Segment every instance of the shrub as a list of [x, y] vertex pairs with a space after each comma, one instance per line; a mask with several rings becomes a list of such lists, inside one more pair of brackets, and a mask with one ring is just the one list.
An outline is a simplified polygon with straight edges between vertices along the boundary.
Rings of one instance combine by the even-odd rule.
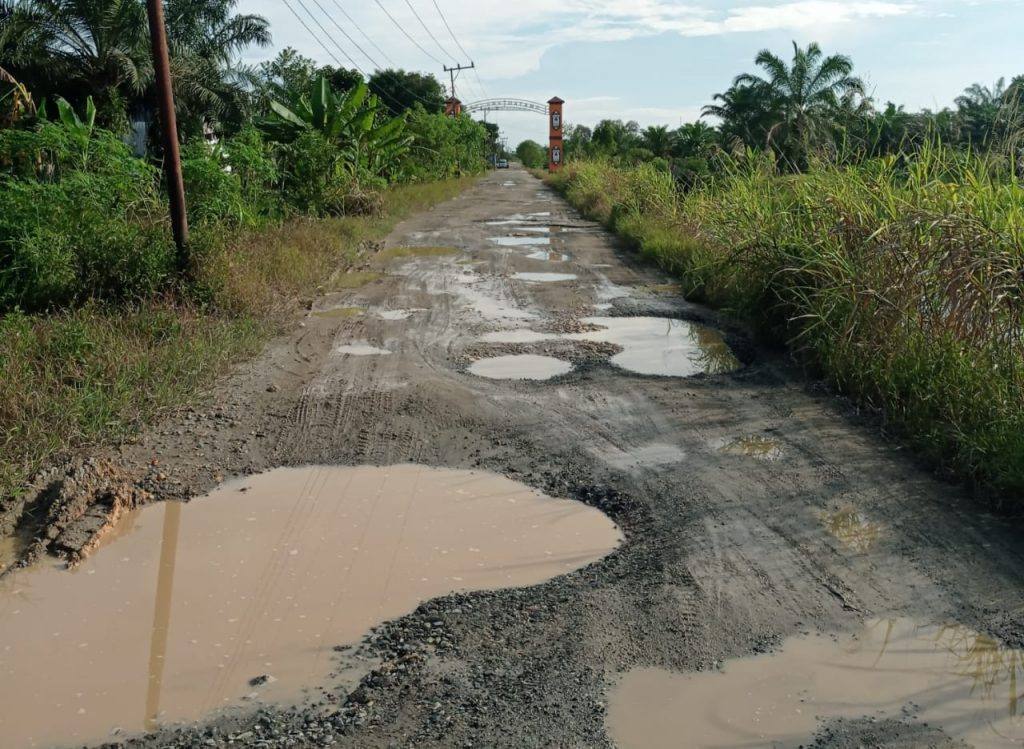
[[130, 155], [128, 148], [106, 132], [94, 138], [79, 138], [57, 125], [46, 124], [34, 131], [0, 130], [0, 160], [6, 173], [0, 175], [0, 279], [0, 310], [18, 306], [31, 310], [75, 303], [91, 297], [130, 298], [150, 294], [164, 282], [172, 268], [173, 252], [157, 190], [158, 183], [156, 170]]

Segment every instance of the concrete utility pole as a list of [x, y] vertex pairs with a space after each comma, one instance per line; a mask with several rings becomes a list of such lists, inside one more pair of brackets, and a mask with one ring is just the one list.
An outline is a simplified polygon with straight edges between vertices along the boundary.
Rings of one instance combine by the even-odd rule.
[[167, 176], [172, 229], [177, 251], [177, 260], [179, 271], [187, 271], [189, 266], [188, 241], [188, 226], [183, 179], [181, 168], [175, 109], [171, 79], [166, 31], [163, 13], [162, 0], [147, 0], [147, 9], [163, 133], [165, 167]]
[[443, 66], [444, 72], [449, 72], [451, 81], [451, 90], [450, 94], [452, 99], [456, 99], [455, 84], [455, 76], [457, 72], [464, 70], [475, 69], [475, 63], [471, 62], [467, 67], [460, 64], [453, 67]]

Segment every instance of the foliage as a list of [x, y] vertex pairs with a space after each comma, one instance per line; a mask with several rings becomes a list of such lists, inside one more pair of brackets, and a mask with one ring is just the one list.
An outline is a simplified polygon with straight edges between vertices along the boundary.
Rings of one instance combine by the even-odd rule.
[[[326, 77], [322, 75], [315, 81], [311, 92], [294, 96], [288, 105], [271, 100], [271, 116], [258, 121], [258, 126], [271, 138], [282, 144], [293, 144], [302, 134], [313, 132], [338, 151], [338, 158], [331, 166], [344, 165], [357, 182], [364, 174], [372, 177], [389, 176], [395, 173], [400, 159], [406, 152], [412, 137], [406, 134], [404, 117], [382, 118], [381, 105], [376, 96], [370, 95], [368, 86], [361, 82], [345, 94], [338, 97], [331, 89]], [[312, 142], [307, 138], [304, 142], [308, 147]]]
[[444, 110], [445, 96], [444, 88], [433, 75], [392, 69], [386, 69], [374, 73], [368, 81], [371, 91], [382, 100], [384, 105], [392, 115], [396, 116], [419, 105], [431, 113], [439, 113]]
[[407, 128], [413, 139], [401, 168], [404, 179], [420, 181], [477, 173], [485, 168], [489, 141], [489, 132], [482, 124], [465, 115], [457, 117], [447, 117], [441, 114], [431, 114], [421, 107], [415, 107], [407, 115]]
[[518, 145], [516, 149], [516, 156], [525, 167], [537, 169], [547, 166], [547, 152], [544, 147], [532, 140], [525, 140]]
[[162, 221], [156, 170], [135, 158], [116, 137], [108, 133], [85, 134], [80, 128], [46, 123], [37, 130], [0, 130], [0, 199], [5, 209], [0, 215], [0, 309], [16, 306], [33, 309], [64, 305], [92, 297], [129, 298], [150, 294], [164, 283], [170, 271], [172, 255], [168, 233]]
[[909, 434], [925, 453], [950, 470], [1018, 493], [1024, 484], [1024, 344], [1019, 323], [1024, 316], [1024, 293], [1018, 268], [1024, 252], [1024, 188], [1000, 157], [968, 153], [929, 143], [914, 151], [846, 167], [813, 160], [803, 175], [778, 175], [772, 158], [753, 156], [727, 161], [720, 176], [697, 189], [666, 199], [664, 177], [651, 168], [623, 169], [606, 162], [574, 163], [553, 178], [575, 205], [610, 224], [681, 279], [689, 297], [709, 301], [747, 319], [767, 333], [780, 336], [838, 386], [885, 415], [887, 422]]

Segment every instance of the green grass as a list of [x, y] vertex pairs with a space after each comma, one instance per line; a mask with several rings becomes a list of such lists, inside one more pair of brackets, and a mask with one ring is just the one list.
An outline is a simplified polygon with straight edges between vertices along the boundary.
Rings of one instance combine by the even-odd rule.
[[196, 288], [171, 296], [126, 305], [91, 303], [70, 311], [30, 315], [16, 312], [0, 317], [0, 499], [15, 496], [29, 477], [55, 455], [123, 440], [171, 408], [193, 401], [234, 362], [259, 350], [262, 343], [286, 324], [300, 304], [342, 277], [363, 242], [382, 239], [403, 217], [457, 195], [472, 179], [395, 187], [386, 193], [380, 215], [296, 221], [231, 237], [210, 231], [195, 238], [201, 251]]
[[647, 169], [623, 170], [604, 163], [579, 163], [550, 178], [575, 206], [622, 234], [641, 252], [678, 277], [685, 293], [747, 320], [762, 333], [782, 340], [838, 387], [880, 413], [944, 471], [1012, 493], [1024, 489], [1024, 281], [1024, 188], [1003, 159], [931, 147], [914, 154], [847, 167], [818, 164], [802, 175], [777, 175], [767, 164], [754, 162], [735, 168], [701, 189], [666, 199], [667, 177]]

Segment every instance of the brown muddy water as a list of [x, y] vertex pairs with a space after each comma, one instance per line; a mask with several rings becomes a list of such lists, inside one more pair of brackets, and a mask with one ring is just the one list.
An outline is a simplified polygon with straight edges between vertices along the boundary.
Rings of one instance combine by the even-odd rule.
[[611, 694], [607, 721], [611, 736], [625, 749], [633, 747], [676, 749], [684, 736], [688, 747], [796, 747], [806, 744], [823, 721], [838, 718], [908, 718], [940, 728], [980, 749], [1024, 745], [1024, 706], [1018, 703], [1024, 671], [1024, 652], [1002, 646], [994, 640], [960, 625], [923, 625], [907, 619], [872, 620], [857, 635], [799, 637], [788, 639], [777, 653], [727, 662], [722, 671], [682, 674], [651, 668], [628, 671]]
[[720, 452], [771, 461], [780, 458], [782, 454], [782, 447], [780, 441], [760, 435], [748, 435], [732, 439], [718, 441], [715, 445]]
[[[401, 465], [389, 467], [325, 467], [283, 468], [227, 484], [187, 505], [170, 502], [127, 515], [110, 541], [73, 572], [48, 562], [14, 573], [0, 583], [0, 746], [15, 747], [81, 744], [200, 717], [254, 702], [290, 703], [302, 699], [303, 686], [322, 682], [332, 670], [332, 646], [356, 642], [371, 626], [410, 611], [422, 601], [458, 590], [477, 590], [532, 585], [584, 566], [615, 550], [623, 537], [603, 513], [577, 502], [551, 498], [504, 477], [487, 473]], [[265, 675], [273, 678], [258, 687], [249, 681]]]
[[521, 355], [508, 355], [486, 358], [475, 361], [468, 367], [468, 371], [474, 375], [491, 379], [532, 380], [544, 380], [565, 374], [572, 370], [572, 363], [552, 357], [539, 355], [523, 354]]
[[682, 377], [703, 373], [718, 374], [740, 369], [741, 364], [718, 331], [701, 325], [680, 320], [654, 317], [584, 317], [583, 322], [600, 327], [600, 330], [568, 335], [568, 339], [608, 342], [622, 347], [623, 351], [612, 357], [611, 362], [621, 368], [641, 374]]

